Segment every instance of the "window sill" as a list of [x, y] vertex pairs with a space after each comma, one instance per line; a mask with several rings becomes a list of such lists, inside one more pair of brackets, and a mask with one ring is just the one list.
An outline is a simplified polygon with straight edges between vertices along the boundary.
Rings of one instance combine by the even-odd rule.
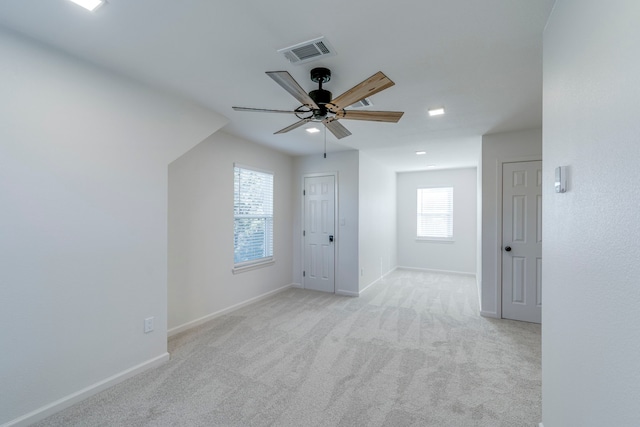
[[451, 244], [455, 243], [455, 239], [442, 239], [422, 238], [415, 238], [416, 242], [433, 243], [438, 243]]
[[275, 264], [275, 259], [269, 259], [267, 260], [254, 263], [236, 266], [232, 270], [232, 274], [237, 274], [269, 266]]

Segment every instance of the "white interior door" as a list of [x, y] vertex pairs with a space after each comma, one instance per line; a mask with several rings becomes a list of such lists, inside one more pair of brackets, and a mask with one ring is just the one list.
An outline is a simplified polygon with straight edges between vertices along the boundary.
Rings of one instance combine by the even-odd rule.
[[328, 292], [335, 292], [335, 274], [334, 270], [335, 262], [335, 176], [320, 176], [316, 177], [304, 177], [304, 228], [303, 233], [304, 237], [304, 267], [303, 276], [304, 288]]
[[541, 278], [542, 260], [541, 256], [542, 238], [541, 220], [542, 206], [542, 161], [529, 161], [531, 162], [508, 163], [503, 164], [503, 201], [502, 224], [502, 318], [541, 323], [541, 309], [542, 299]]

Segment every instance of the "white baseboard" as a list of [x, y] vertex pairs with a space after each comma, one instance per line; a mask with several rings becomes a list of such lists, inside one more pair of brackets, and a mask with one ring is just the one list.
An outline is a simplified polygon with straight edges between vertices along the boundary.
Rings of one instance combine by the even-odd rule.
[[359, 292], [355, 292], [343, 290], [336, 290], [335, 293], [337, 295], [348, 296], [353, 297], [357, 297], [359, 296]]
[[394, 268], [390, 270], [386, 273], [366, 286], [362, 289], [357, 292], [338, 290], [335, 293], [338, 295], [340, 295], [358, 297], [364, 292], [372, 286], [377, 283], [383, 280], [387, 276], [393, 272], [397, 269], [395, 266]]
[[293, 288], [304, 289], [303, 285], [298, 283], [294, 283], [290, 286]]
[[377, 283], [381, 281], [390, 274], [397, 270], [397, 267], [394, 267], [394, 268], [390, 270], [377, 279], [372, 282], [359, 291], [359, 295], [360, 295], [372, 286]]
[[443, 270], [431, 269], [421, 268], [402, 266], [398, 266], [397, 269], [400, 270], [404, 270], [417, 271], [434, 273], [451, 274], [462, 275], [476, 277], [476, 273], [474, 272], [465, 272], [455, 271]]
[[4, 424], [0, 427], [22, 427], [27, 426], [42, 420], [85, 399], [147, 370], [161, 365], [170, 359], [170, 354], [165, 352], [164, 354], [137, 365], [80, 390]]
[[295, 286], [295, 284], [290, 284], [274, 290], [273, 290], [261, 295], [257, 296], [207, 315], [170, 329], [167, 332], [168, 337], [172, 336], [205, 323], [213, 319], [229, 313], [278, 293]]
[[381, 281], [382, 279], [383, 281], [384, 276], [381, 277], [375, 280], [369, 284], [359, 291], [359, 295], [363, 293], [372, 286]]
[[480, 314], [482, 317], [493, 318], [500, 318], [496, 312], [491, 312], [482, 310], [481, 309]]

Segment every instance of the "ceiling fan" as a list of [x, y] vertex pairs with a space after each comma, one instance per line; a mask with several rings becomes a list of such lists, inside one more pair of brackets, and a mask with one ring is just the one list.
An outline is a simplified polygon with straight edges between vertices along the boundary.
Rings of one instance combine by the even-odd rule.
[[261, 112], [293, 114], [300, 120], [295, 123], [274, 133], [277, 134], [286, 133], [309, 122], [322, 122], [325, 126], [335, 137], [340, 139], [348, 136], [352, 133], [337, 121], [341, 119], [360, 120], [397, 123], [404, 113], [389, 111], [358, 111], [344, 109], [370, 96], [396, 84], [380, 71], [336, 98], [332, 99], [332, 92], [323, 89], [323, 84], [329, 81], [331, 77], [331, 71], [326, 68], [313, 68], [310, 73], [312, 81], [318, 83], [319, 89], [307, 93], [287, 71], [269, 71], [265, 73], [302, 104], [294, 110], [281, 110], [239, 107], [231, 107], [237, 111]]

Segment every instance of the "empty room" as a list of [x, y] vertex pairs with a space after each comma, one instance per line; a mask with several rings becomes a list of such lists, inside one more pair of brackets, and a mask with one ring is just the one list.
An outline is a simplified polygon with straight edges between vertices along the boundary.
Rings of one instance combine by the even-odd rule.
[[640, 426], [640, 318], [640, 253], [636, 170], [640, 160], [639, 81], [640, 8], [633, 0], [533, 0], [353, 2], [304, 3], [245, 1], [4, 0], [0, 10], [0, 426], [496, 426], [569, 427]]

